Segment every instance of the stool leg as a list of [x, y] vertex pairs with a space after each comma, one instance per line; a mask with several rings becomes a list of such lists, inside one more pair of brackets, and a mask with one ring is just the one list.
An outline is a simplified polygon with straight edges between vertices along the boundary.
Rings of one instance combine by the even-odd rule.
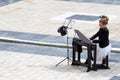
[[80, 60], [81, 56], [81, 55], [78, 51], [78, 61], [81, 62], [81, 58]]

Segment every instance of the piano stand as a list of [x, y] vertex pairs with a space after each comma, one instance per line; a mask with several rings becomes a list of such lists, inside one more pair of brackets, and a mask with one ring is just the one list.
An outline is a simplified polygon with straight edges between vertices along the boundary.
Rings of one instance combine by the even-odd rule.
[[[87, 57], [88, 61], [88, 64], [85, 64], [81, 62], [81, 55], [82, 49], [82, 45], [78, 44], [79, 40], [80, 39], [74, 38], [73, 41], [72, 46], [73, 44], [73, 58], [72, 56], [73, 60], [73, 61], [71, 65], [78, 66], [86, 66], [87, 68], [87, 72], [91, 71], [89, 70], [93, 70], [97, 71], [96, 62], [96, 45], [87, 45], [87, 51], [88, 59]], [[93, 62], [93, 66], [91, 62], [92, 58], [92, 51], [94, 51]], [[76, 59], [76, 53], [78, 53], [78, 57]]]

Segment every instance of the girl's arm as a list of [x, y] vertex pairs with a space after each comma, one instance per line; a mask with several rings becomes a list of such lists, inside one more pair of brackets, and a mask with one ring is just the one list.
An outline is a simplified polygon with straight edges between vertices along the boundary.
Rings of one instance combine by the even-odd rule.
[[94, 38], [98, 37], [99, 31], [89, 39], [91, 40], [96, 39]]

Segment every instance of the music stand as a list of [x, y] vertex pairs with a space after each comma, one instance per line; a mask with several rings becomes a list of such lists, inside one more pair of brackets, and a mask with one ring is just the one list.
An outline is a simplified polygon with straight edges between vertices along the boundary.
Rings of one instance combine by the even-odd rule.
[[[55, 65], [57, 66], [64, 61], [67, 60], [67, 64], [69, 65], [69, 61], [71, 60], [69, 56], [69, 46], [68, 41], [69, 37], [67, 32], [67, 55], [65, 59], [64, 59]], [[68, 28], [65, 29], [72, 29], [68, 27], [70, 25], [72, 21], [72, 19], [70, 20], [69, 21], [66, 27]], [[65, 21], [66, 21], [66, 20], [65, 19]], [[64, 23], [65, 25], [65, 22]]]

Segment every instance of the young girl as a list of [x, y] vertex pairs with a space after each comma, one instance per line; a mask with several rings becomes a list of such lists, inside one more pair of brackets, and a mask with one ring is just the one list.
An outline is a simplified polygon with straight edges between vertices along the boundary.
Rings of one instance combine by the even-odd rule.
[[[101, 61], [102, 63], [102, 65], [100, 66], [105, 67], [109, 67], [107, 65], [107, 61], [106, 56], [110, 56], [109, 55], [111, 51], [111, 47], [109, 39], [109, 31], [107, 27], [106, 26], [108, 23], [109, 18], [107, 16], [103, 16], [99, 21], [99, 24], [100, 28], [98, 32], [89, 39], [94, 41], [92, 42], [94, 43], [98, 43], [97, 46], [97, 61]], [[98, 37], [98, 40], [94, 40], [94, 39]]]

